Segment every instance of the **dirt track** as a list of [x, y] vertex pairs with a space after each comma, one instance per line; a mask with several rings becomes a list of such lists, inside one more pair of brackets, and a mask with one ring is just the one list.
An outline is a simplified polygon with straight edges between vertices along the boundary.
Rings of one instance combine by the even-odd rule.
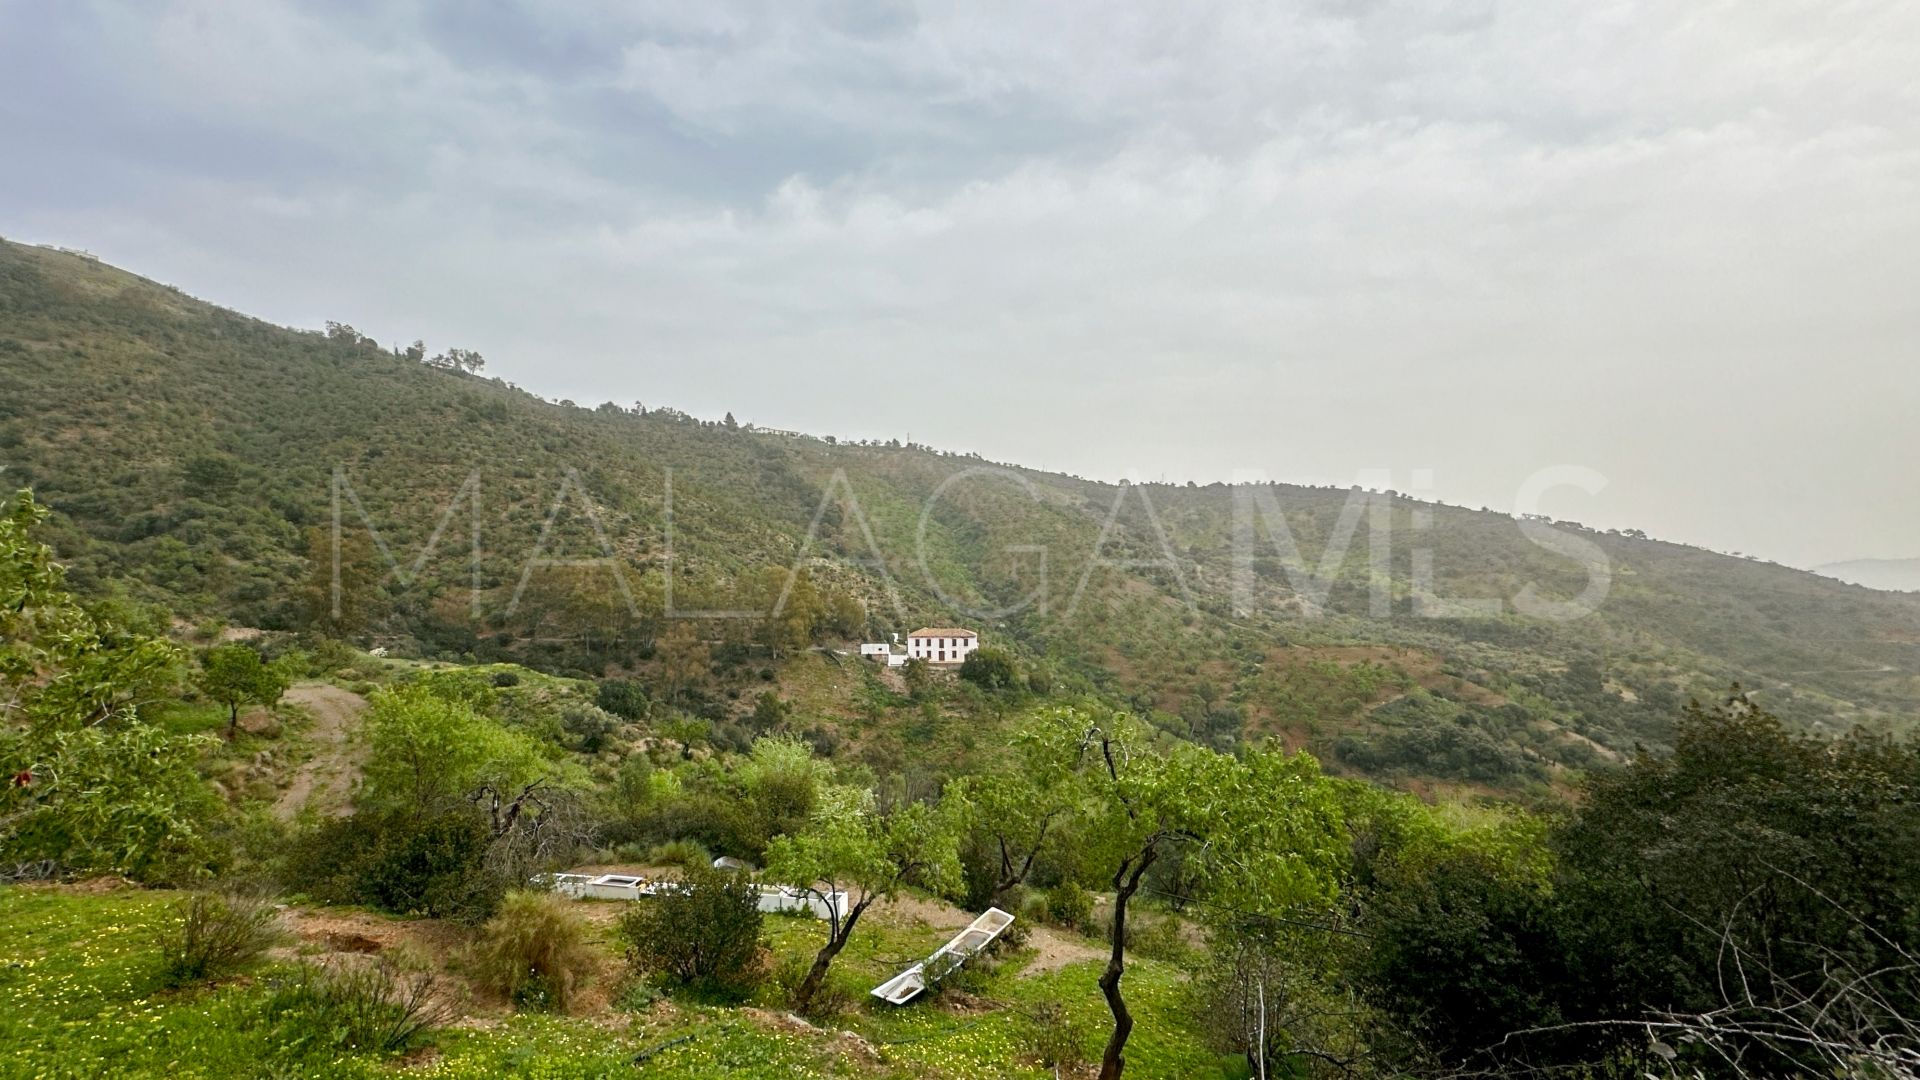
[[304, 708], [314, 720], [308, 733], [314, 743], [314, 754], [296, 770], [291, 783], [274, 805], [275, 815], [288, 820], [310, 803], [321, 813], [336, 816], [348, 813], [353, 779], [359, 772], [359, 751], [351, 739], [368, 704], [362, 696], [325, 683], [302, 683], [288, 689], [283, 701]]

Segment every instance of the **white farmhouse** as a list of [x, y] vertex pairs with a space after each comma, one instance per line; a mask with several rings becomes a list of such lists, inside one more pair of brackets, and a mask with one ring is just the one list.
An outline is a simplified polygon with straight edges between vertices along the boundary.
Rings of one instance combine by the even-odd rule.
[[959, 664], [979, 645], [977, 633], [967, 629], [933, 627], [916, 630], [907, 636], [907, 659], [920, 659], [932, 664]]

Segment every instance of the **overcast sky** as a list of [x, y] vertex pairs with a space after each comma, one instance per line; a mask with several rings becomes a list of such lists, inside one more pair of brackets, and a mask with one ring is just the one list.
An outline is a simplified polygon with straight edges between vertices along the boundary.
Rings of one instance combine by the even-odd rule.
[[78, 247], [226, 306], [300, 326], [341, 319], [382, 340], [479, 349], [492, 372], [548, 396], [651, 404], [846, 437], [899, 437], [1088, 476], [1207, 481], [1257, 469], [1276, 479], [1349, 483], [1361, 470], [1432, 471], [1437, 497], [1506, 509], [1535, 469], [1581, 465], [1609, 479], [1601, 493], [1553, 492], [1547, 512], [1804, 565], [1854, 556], [1920, 556], [1920, 370], [1920, 5], [1910, 0], [1637, 4], [1598, 0], [933, 4], [850, 3], [59, 3], [0, 0], [0, 235]]

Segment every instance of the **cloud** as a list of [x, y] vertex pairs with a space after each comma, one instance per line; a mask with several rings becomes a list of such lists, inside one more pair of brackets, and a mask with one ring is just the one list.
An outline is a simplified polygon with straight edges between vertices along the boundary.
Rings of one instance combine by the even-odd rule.
[[1884, 496], [1918, 446], [1900, 417], [1920, 402], [1910, 363], [1920, 320], [1909, 294], [1920, 257], [1920, 13], [1910, 5], [1760, 2], [1687, 9], [1637, 3], [1246, 2], [1178, 6], [901, 4], [826, 4], [147, 5], [0, 6], [0, 124], [28, 167], [0, 175], [7, 233], [82, 245], [227, 304], [307, 325], [339, 317], [383, 337], [477, 346], [508, 377], [558, 396], [659, 402], [847, 435], [900, 435], [1100, 476], [1227, 477], [1235, 467], [1333, 481], [1366, 467], [1434, 468], [1442, 497], [1503, 506], [1530, 470], [1571, 460], [1614, 478], [1602, 499], [1557, 512], [1800, 561], [1910, 552], [1920, 513]]

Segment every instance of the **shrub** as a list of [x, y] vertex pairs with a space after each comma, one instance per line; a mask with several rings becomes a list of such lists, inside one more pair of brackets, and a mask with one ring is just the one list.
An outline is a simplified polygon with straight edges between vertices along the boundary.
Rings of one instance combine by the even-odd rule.
[[690, 839], [678, 839], [656, 845], [647, 851], [646, 862], [658, 866], [680, 866], [689, 870], [710, 867], [713, 860], [707, 849], [698, 842]]
[[970, 652], [959, 669], [959, 678], [989, 690], [1000, 690], [1015, 687], [1018, 677], [1015, 663], [1011, 654], [1007, 650], [991, 646], [984, 646]]
[[363, 814], [327, 821], [297, 842], [288, 867], [293, 880], [304, 881], [313, 897], [332, 903], [366, 904], [401, 914], [414, 913], [478, 922], [492, 913], [506, 889], [506, 879], [486, 865], [492, 838], [488, 825], [478, 812], [468, 808], [428, 816]]
[[766, 979], [759, 940], [763, 920], [757, 890], [745, 875], [704, 867], [688, 869], [677, 889], [666, 891], [649, 902], [638, 903], [622, 917], [619, 929], [630, 964], [639, 972], [657, 975], [669, 982], [724, 999], [744, 999]]
[[646, 717], [650, 703], [644, 688], [639, 684], [630, 680], [607, 679], [600, 682], [596, 696], [596, 704], [600, 709], [628, 720], [640, 720]]
[[177, 987], [206, 981], [236, 972], [258, 958], [281, 939], [275, 908], [263, 899], [251, 896], [202, 892], [193, 895], [180, 903], [181, 925], [162, 940], [163, 975], [167, 985]]
[[1129, 921], [1126, 947], [1144, 957], [1177, 963], [1186, 959], [1191, 951], [1180, 920], [1170, 916], [1153, 919], [1143, 918], [1138, 913]]
[[1028, 1022], [1022, 1034], [1026, 1050], [1042, 1068], [1053, 1070], [1057, 1076], [1070, 1072], [1087, 1060], [1086, 1032], [1063, 1004], [1055, 1001], [1044, 1001], [1037, 1004], [1026, 1018]]
[[288, 1055], [301, 1056], [344, 1051], [398, 1053], [414, 1045], [427, 1030], [451, 1019], [455, 1011], [445, 1001], [439, 981], [426, 967], [384, 955], [374, 958], [348, 958], [319, 965], [305, 965], [269, 998], [266, 1014], [276, 1029], [276, 1041]]
[[[852, 1011], [865, 995], [865, 988], [852, 985], [848, 981], [852, 976], [838, 968], [831, 968], [824, 980], [815, 991], [807, 1006], [806, 1015], [814, 1021], [823, 1024]], [[791, 1001], [810, 970], [814, 958], [811, 952], [784, 956], [775, 967], [771, 977], [782, 1001]]]
[[375, 858], [362, 881], [369, 901], [392, 912], [477, 920], [492, 912], [504, 890], [504, 884], [486, 870], [485, 859], [491, 837], [486, 823], [474, 812], [452, 812], [415, 822], [394, 820], [384, 831]]
[[496, 688], [511, 688], [519, 685], [521, 679], [518, 673], [512, 670], [500, 670], [492, 674], [491, 685]]
[[1019, 897], [1018, 908], [1009, 908], [1017, 917], [1029, 925], [1051, 922], [1049, 894], [1043, 891], [1030, 891]]
[[593, 973], [596, 955], [587, 940], [588, 927], [563, 899], [551, 893], [516, 890], [506, 894], [497, 914], [483, 926], [474, 956], [476, 982], [521, 1006], [565, 1012], [579, 989]]
[[1016, 921], [1005, 927], [989, 946], [988, 953], [997, 957], [1011, 955], [1026, 947], [1030, 940], [1032, 928], [1030, 923], [1016, 917]]
[[955, 994], [982, 997], [990, 992], [1001, 966], [992, 950], [966, 958], [956, 954], [945, 954], [936, 962], [927, 964], [926, 971], [935, 981], [935, 992], [943, 994]]
[[1085, 929], [1090, 923], [1093, 907], [1091, 894], [1076, 882], [1067, 879], [1047, 892], [1047, 912], [1049, 921], [1059, 926], [1072, 929]]
[[619, 725], [619, 720], [608, 711], [596, 705], [582, 703], [569, 706], [562, 711], [560, 726], [573, 741], [575, 749], [586, 754], [597, 754], [603, 750]]

